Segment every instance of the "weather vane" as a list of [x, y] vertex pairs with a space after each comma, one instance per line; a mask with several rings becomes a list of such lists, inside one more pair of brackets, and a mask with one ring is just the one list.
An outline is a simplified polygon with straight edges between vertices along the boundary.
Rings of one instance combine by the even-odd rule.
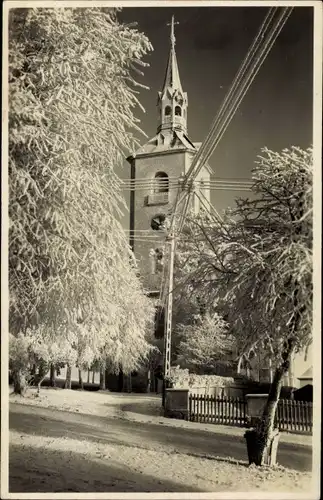
[[174, 19], [174, 14], [172, 17], [171, 23], [167, 23], [167, 26], [171, 26], [171, 35], [170, 37], [172, 46], [174, 47], [175, 45], [176, 40], [174, 30], [174, 26], [175, 24], [179, 24], [179, 22], [175, 22]]

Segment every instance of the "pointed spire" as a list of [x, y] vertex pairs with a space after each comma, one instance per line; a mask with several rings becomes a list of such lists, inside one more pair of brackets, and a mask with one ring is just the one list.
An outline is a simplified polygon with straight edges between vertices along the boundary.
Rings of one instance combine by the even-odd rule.
[[159, 115], [157, 132], [163, 131], [171, 132], [175, 130], [186, 133], [187, 129], [187, 94], [183, 91], [180, 79], [175, 49], [175, 45], [176, 41], [175, 36], [174, 25], [179, 23], [174, 22], [174, 17], [173, 15], [170, 25], [170, 48], [166, 71], [163, 86], [161, 92], [158, 93], [158, 109]]
[[180, 80], [175, 47], [176, 40], [175, 35], [174, 25], [180, 23], [175, 23], [173, 15], [172, 20], [170, 24], [171, 28], [170, 33], [170, 49], [166, 71], [163, 87], [161, 93], [163, 94], [169, 88], [173, 90], [178, 90], [183, 92]]

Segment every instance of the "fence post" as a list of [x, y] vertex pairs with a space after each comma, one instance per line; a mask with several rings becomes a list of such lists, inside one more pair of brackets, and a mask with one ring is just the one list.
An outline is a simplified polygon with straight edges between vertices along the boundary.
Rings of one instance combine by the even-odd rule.
[[297, 402], [302, 404], [299, 405], [299, 419], [300, 425], [299, 427], [301, 431], [307, 430], [307, 422], [305, 410], [306, 404], [305, 402]]

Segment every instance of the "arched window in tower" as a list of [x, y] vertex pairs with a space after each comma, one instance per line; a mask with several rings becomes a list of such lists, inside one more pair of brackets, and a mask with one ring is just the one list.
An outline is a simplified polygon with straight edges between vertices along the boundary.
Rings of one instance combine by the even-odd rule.
[[171, 112], [171, 108], [170, 106], [166, 106], [165, 109], [165, 116], [170, 116]]
[[168, 175], [164, 172], [157, 172], [155, 176], [155, 187], [154, 192], [157, 193], [167, 193], [169, 189], [169, 182]]
[[176, 106], [175, 109], [175, 116], [181, 116], [182, 112], [181, 108], [180, 106]]

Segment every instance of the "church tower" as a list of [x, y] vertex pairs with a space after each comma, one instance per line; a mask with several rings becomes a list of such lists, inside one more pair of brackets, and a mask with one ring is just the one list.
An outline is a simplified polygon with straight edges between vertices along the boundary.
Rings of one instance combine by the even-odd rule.
[[[130, 244], [133, 249], [146, 290], [153, 296], [158, 296], [164, 269], [164, 248], [166, 232], [163, 225], [165, 218], [172, 213], [178, 189], [179, 178], [187, 172], [200, 145], [192, 142], [187, 135], [187, 120], [188, 100], [187, 93], [183, 91], [180, 77], [175, 48], [174, 19], [172, 17], [169, 53], [164, 81], [162, 89], [158, 94], [157, 105], [158, 117], [156, 135], [127, 159], [131, 166], [131, 182], [134, 187], [130, 193]], [[208, 187], [211, 173], [209, 166], [204, 166], [199, 174], [197, 180], [204, 181]], [[203, 190], [204, 197], [210, 202], [210, 193], [208, 188]]]

